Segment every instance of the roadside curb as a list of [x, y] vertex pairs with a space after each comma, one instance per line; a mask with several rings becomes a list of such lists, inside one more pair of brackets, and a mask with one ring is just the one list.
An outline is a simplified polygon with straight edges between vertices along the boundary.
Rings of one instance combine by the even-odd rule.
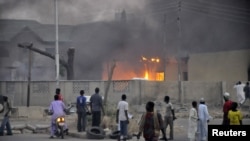
[[68, 136], [71, 136], [76, 138], [87, 139], [86, 137], [86, 133], [84, 132], [78, 133], [74, 132], [70, 132], [69, 130]]

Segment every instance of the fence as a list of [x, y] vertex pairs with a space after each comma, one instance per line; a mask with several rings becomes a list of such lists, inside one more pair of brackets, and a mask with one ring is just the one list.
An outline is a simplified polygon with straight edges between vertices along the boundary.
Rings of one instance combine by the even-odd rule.
[[[145, 103], [149, 100], [154, 101], [163, 101], [164, 95], [169, 95], [173, 101], [181, 103], [188, 103], [194, 100], [198, 100], [203, 96], [207, 102], [207, 103], [215, 105], [222, 104], [222, 94], [226, 91], [232, 94], [232, 98], [235, 99], [233, 87], [234, 83], [230, 82], [196, 82], [184, 81], [180, 83], [177, 81], [164, 82], [158, 81], [134, 80], [123, 80], [119, 81], [112, 81], [108, 94], [107, 103], [112, 104], [116, 104], [120, 100], [123, 93], [127, 94], [127, 100], [130, 104], [135, 105], [139, 105]], [[108, 81], [60, 81], [60, 85], [61, 91], [66, 103], [71, 103], [76, 101], [76, 97], [78, 96], [81, 89], [85, 90], [85, 95], [92, 95], [96, 87], [100, 87], [100, 94], [104, 97], [104, 92], [107, 85]], [[56, 86], [56, 82], [52, 81], [31, 81], [30, 86], [30, 106], [48, 106], [51, 101], [55, 93]], [[27, 102], [27, 81], [0, 81], [0, 93], [8, 96], [12, 99], [14, 106], [26, 106]], [[181, 89], [181, 92], [179, 92], [179, 85]]]

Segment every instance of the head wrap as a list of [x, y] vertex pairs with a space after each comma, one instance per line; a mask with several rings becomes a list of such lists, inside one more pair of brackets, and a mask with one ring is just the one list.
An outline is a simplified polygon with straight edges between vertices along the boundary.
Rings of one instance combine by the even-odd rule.
[[202, 98], [201, 97], [200, 102], [205, 102], [204, 98]]

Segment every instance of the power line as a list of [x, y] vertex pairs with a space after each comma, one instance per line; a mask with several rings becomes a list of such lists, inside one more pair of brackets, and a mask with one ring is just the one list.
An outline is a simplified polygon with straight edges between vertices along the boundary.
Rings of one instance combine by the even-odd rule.
[[209, 13], [211, 13], [218, 14], [218, 15], [230, 17], [235, 18], [246, 20], [247, 20], [246, 15], [242, 15], [242, 14], [239, 15], [231, 13], [228, 11], [226, 11], [222, 9], [223, 10], [219, 9], [217, 9], [209, 10], [213, 8], [207, 9], [196, 5], [188, 4], [184, 3], [184, 8], [188, 8], [195, 9]]
[[228, 8], [215, 6], [209, 6], [200, 4], [187, 2], [183, 2], [184, 5], [188, 5], [201, 8], [208, 8], [212, 10], [215, 10], [222, 11], [230, 13], [239, 14], [250, 15], [250, 13], [246, 11], [238, 10], [234, 9], [234, 10]]
[[250, 9], [242, 8], [229, 5], [222, 4], [211, 2], [203, 1], [199, 3], [202, 3], [200, 4], [208, 5], [212, 5], [216, 7], [220, 7], [223, 8], [236, 10], [250, 12]]
[[155, 4], [151, 5], [147, 7], [154, 8], [163, 8], [161, 7], [165, 8], [164, 7], [174, 6], [178, 6], [178, 2], [173, 2], [171, 3], [156, 3], [158, 4], [154, 3]]
[[[165, 13], [177, 12], [177, 9], [169, 8], [170, 9], [158, 10], [158, 11], [154, 11], [154, 12], [147, 12], [145, 15], [157, 15], [157, 14], [165, 14]], [[169, 10], [169, 11], [166, 11]], [[173, 10], [172, 10], [173, 9]], [[170, 11], [171, 10], [171, 11]]]
[[233, 22], [241, 23], [246, 24], [250, 24], [250, 22], [237, 20], [230, 18], [232, 19], [229, 18], [221, 17], [207, 13], [207, 12], [199, 10], [192, 8], [183, 8], [183, 10], [190, 12], [192, 12], [205, 15], [211, 17], [219, 19], [221, 19]]

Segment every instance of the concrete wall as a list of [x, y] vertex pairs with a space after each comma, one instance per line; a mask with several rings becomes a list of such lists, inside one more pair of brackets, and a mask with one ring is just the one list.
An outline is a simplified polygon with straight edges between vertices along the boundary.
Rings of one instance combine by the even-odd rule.
[[205, 81], [203, 80], [210, 81], [235, 81], [235, 82], [240, 80], [243, 81], [247, 81], [248, 77], [248, 70], [250, 66], [250, 50], [239, 50], [235, 51], [221, 52], [212, 53], [194, 54], [190, 55], [188, 66], [188, 73], [189, 81]]
[[[216, 81], [212, 82], [194, 81], [183, 81], [179, 84], [178, 81], [171, 81], [163, 82], [155, 81], [133, 80], [126, 80], [122, 81], [112, 81], [108, 94], [107, 104], [112, 105], [116, 104], [121, 99], [121, 95], [124, 93], [128, 95], [127, 99], [132, 105], [145, 104], [148, 100], [157, 101], [163, 101], [165, 95], [169, 95], [174, 103], [189, 103], [193, 100], [198, 100], [202, 97], [204, 97], [208, 104], [215, 105], [222, 104], [222, 94], [226, 91], [232, 94], [233, 100], [236, 100], [235, 92], [233, 88], [234, 82], [226, 82]], [[105, 86], [107, 85], [107, 81], [60, 81], [60, 87], [66, 104], [73, 103], [75, 102], [80, 90], [83, 89], [85, 90], [85, 95], [92, 95], [96, 87], [100, 87], [100, 94], [104, 97]], [[43, 82], [31, 82], [30, 106], [39, 106], [48, 107], [50, 103], [53, 99], [54, 93], [55, 95], [56, 82], [51, 82], [45, 81]], [[8, 95], [13, 101], [14, 106], [27, 106], [27, 82], [21, 82], [9, 81], [7, 82], [0, 82], [0, 93], [4, 95]], [[179, 93], [179, 86], [180, 86], [182, 93]]]

